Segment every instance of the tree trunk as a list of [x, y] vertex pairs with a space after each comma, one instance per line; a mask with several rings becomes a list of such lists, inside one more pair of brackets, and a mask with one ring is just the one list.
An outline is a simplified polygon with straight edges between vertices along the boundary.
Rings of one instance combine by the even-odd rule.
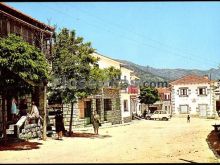
[[45, 142], [47, 135], [46, 137], [47, 127], [47, 119], [46, 104], [47, 99], [46, 96], [47, 98], [46, 91], [47, 86], [45, 84], [44, 87], [44, 104], [43, 108], [44, 112], [43, 121], [43, 137], [42, 137]]
[[3, 137], [4, 135], [3, 139], [4, 145], [7, 141], [7, 131], [6, 133], [7, 125], [7, 115], [5, 107], [5, 96], [3, 93], [2, 98], [2, 112], [3, 126]]
[[73, 115], [73, 107], [74, 103], [72, 101], [71, 104], [71, 114], [70, 119], [69, 132], [69, 136], [71, 136], [72, 129]]

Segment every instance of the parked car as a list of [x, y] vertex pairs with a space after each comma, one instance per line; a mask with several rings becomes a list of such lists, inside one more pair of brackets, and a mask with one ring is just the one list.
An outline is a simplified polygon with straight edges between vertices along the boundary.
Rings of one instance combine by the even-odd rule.
[[168, 120], [172, 117], [171, 116], [167, 111], [163, 110], [155, 110], [157, 111], [153, 111], [155, 112], [151, 114], [146, 114], [145, 119], [152, 120], [158, 119], [161, 120]]

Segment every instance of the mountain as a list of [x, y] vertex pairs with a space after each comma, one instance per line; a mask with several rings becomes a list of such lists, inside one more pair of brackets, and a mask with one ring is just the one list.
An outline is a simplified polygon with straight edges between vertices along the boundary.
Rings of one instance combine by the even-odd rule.
[[159, 69], [148, 66], [142, 66], [129, 61], [124, 60], [120, 60], [116, 59], [118, 61], [122, 63], [129, 69], [134, 70], [134, 74], [139, 77], [140, 77], [141, 80], [146, 81], [170, 81], [178, 79], [182, 77], [183, 76], [191, 74], [195, 74], [200, 76], [207, 75], [213, 80], [219, 80], [220, 78], [220, 68], [216, 69], [213, 68], [208, 70], [189, 69]]

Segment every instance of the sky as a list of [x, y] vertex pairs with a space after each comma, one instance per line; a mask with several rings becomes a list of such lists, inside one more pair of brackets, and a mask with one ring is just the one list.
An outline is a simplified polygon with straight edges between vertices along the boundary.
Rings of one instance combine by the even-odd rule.
[[216, 1], [211, 2], [200, 1], [202, 2], [7, 2], [7, 4], [36, 19], [44, 23], [57, 26], [57, 32], [64, 27], [76, 31], [77, 36], [83, 37], [85, 42], [91, 42], [93, 47], [99, 53], [115, 59], [127, 60], [143, 66], [149, 66], [163, 69], [168, 68], [172, 69], [177, 68], [206, 70], [212, 68], [217, 68], [220, 64], [220, 2]]

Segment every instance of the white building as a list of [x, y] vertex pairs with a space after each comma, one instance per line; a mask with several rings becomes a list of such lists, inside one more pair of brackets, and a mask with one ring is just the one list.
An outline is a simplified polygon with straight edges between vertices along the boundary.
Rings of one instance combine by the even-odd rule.
[[214, 82], [210, 80], [209, 80], [208, 76], [207, 76], [188, 75], [181, 78], [170, 83], [171, 85], [171, 94], [172, 114], [175, 115], [189, 114], [193, 116], [206, 117], [211, 117], [216, 116], [216, 106], [215, 95], [213, 91]]
[[[120, 96], [120, 102], [122, 119], [122, 123], [131, 121], [132, 117], [132, 112], [136, 112], [139, 105], [138, 103], [137, 96], [138, 92], [139, 92], [137, 88], [135, 90], [134, 87], [129, 87], [122, 90], [121, 89]], [[124, 67], [124, 64], [105, 56], [98, 53], [93, 53], [92, 55], [99, 58], [98, 64], [101, 69], [107, 68], [112, 66], [116, 68], [121, 70], [121, 80], [126, 80], [129, 86], [130, 83], [131, 85], [131, 81], [139, 78], [133, 75], [132, 76], [133, 71]]]

